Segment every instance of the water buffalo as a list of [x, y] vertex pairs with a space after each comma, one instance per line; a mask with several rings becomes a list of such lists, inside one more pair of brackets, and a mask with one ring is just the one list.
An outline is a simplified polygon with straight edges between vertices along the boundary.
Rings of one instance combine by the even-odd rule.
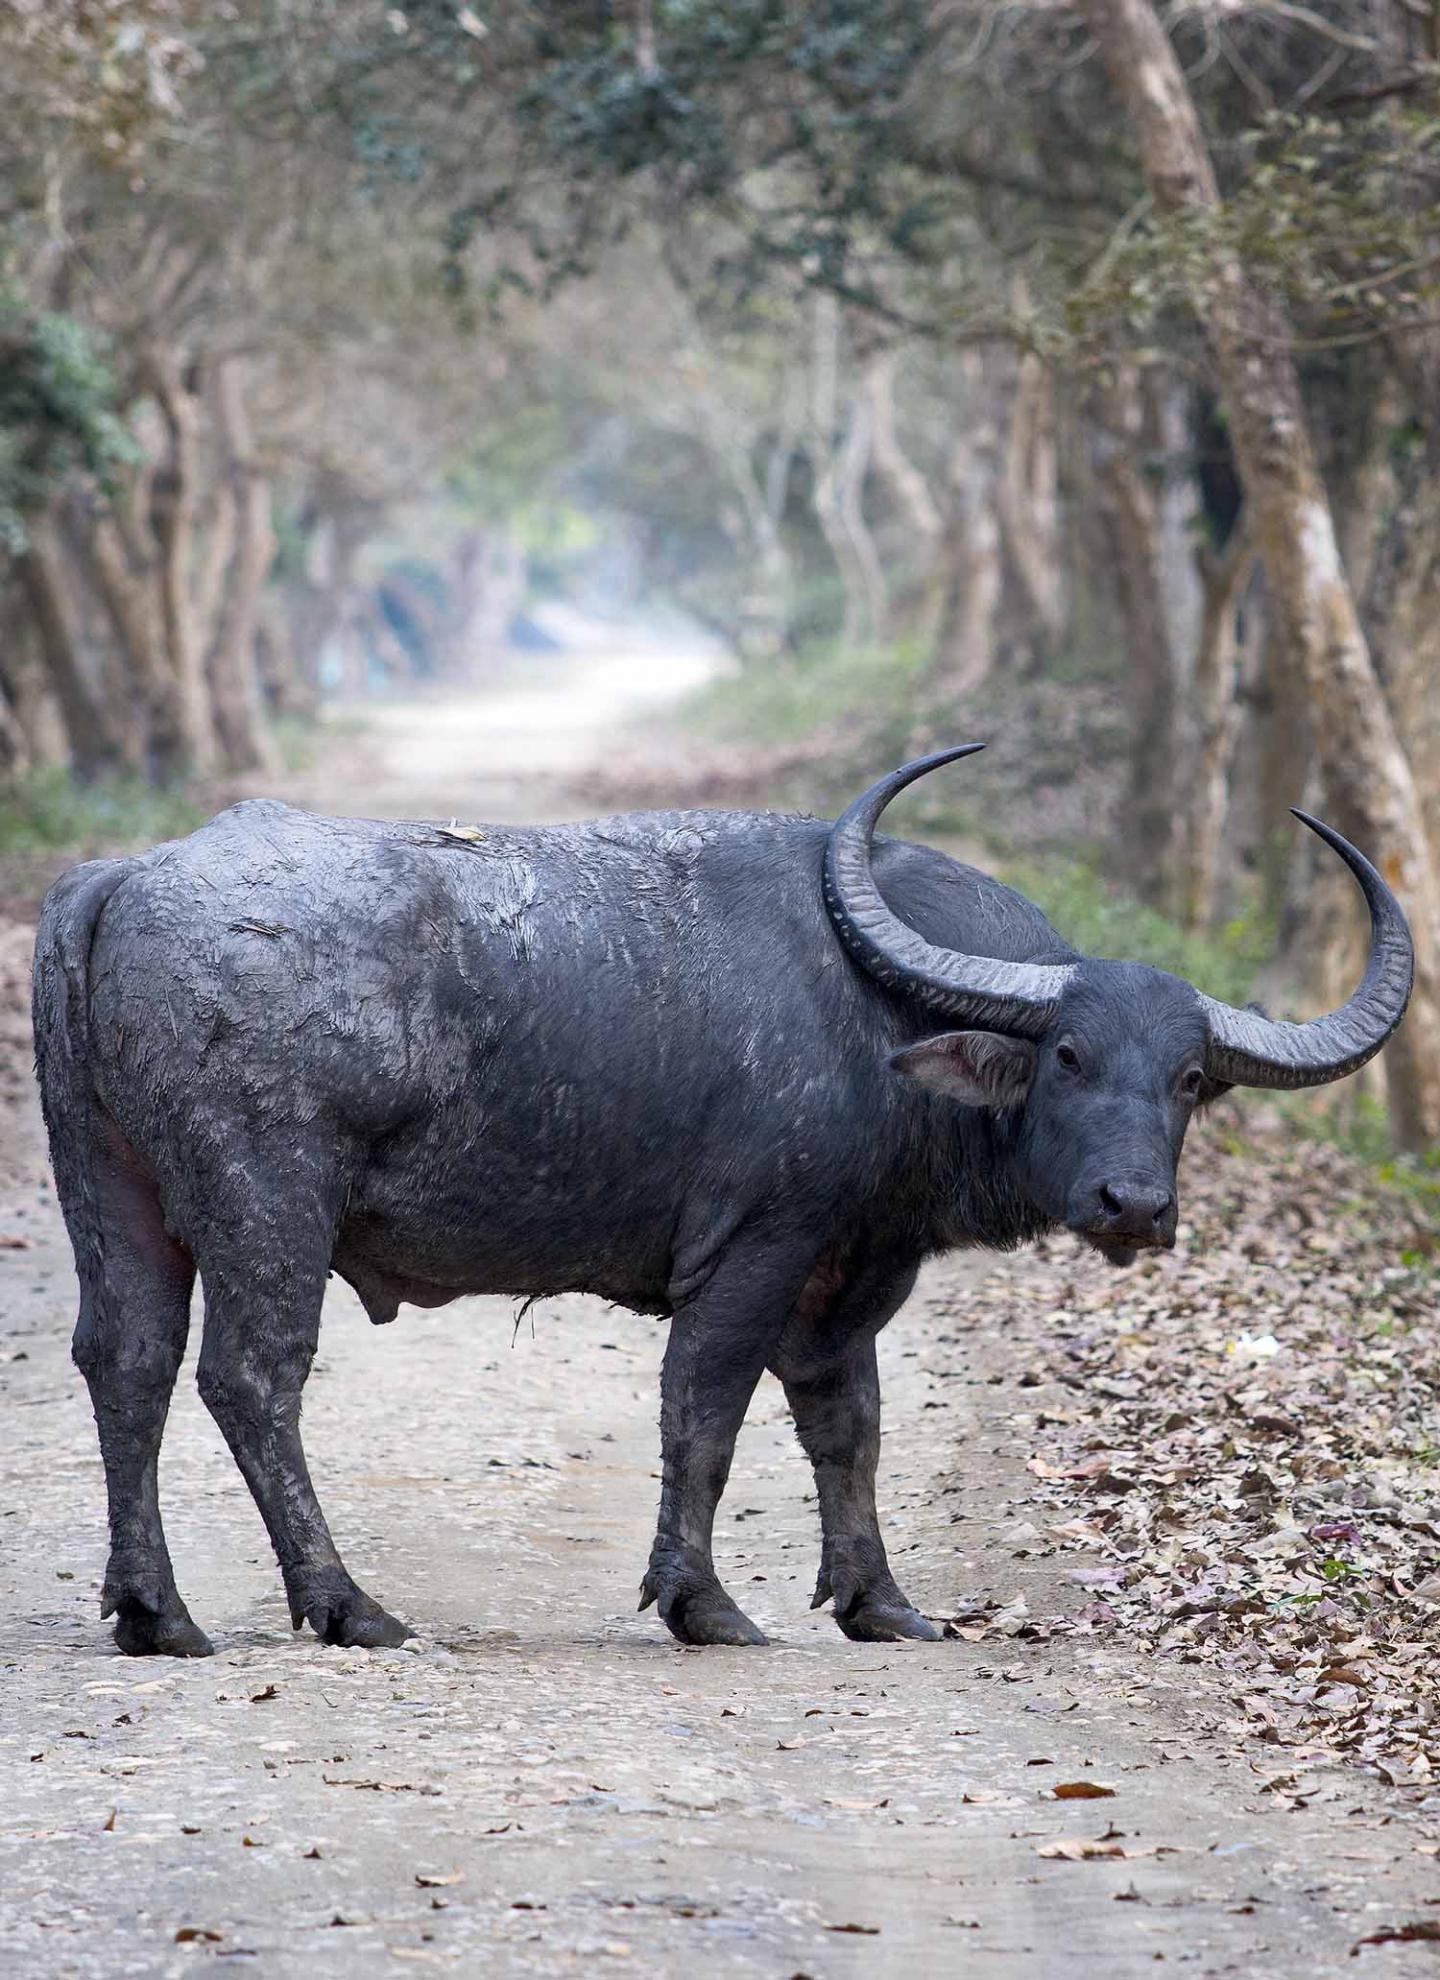
[[815, 1598], [859, 1641], [935, 1636], [889, 1572], [873, 1498], [880, 1428], [875, 1338], [906, 1298], [923, 1257], [951, 1246], [1009, 1247], [1064, 1225], [1116, 1263], [1175, 1240], [1177, 1158], [1194, 1107], [1229, 1084], [1301, 1087], [1337, 1078], [1371, 1058], [1402, 1018], [1413, 969], [1408, 927], [1383, 878], [1345, 839], [1306, 818], [1357, 878], [1371, 912], [1371, 951], [1361, 988], [1340, 1011], [1300, 1026], [1222, 1005], [1156, 968], [1079, 956], [1020, 894], [930, 848], [872, 835], [896, 792], [974, 745], [905, 766], [867, 791], [833, 826], [804, 817], [720, 812], [637, 814], [542, 830], [325, 819], [267, 800], [236, 805], [181, 842], [71, 870], [46, 897], [36, 957], [35, 1022], [45, 1120], [82, 1291], [74, 1355], [90, 1386], [107, 1476], [111, 1546], [101, 1605], [123, 1651], [189, 1656], [211, 1649], [176, 1590], [157, 1500], [157, 1458], [198, 1270], [205, 1296], [198, 1385], [255, 1497], [278, 1554], [294, 1623], [344, 1645], [395, 1645], [408, 1632], [354, 1583], [337, 1553], [308, 1475], [298, 1423], [328, 1273], [348, 1279], [376, 1322], [463, 1294], [588, 1292], [671, 1321], [662, 1379], [661, 1511], [641, 1596], [686, 1643], [763, 1642], [716, 1577], [710, 1539], [738, 1428], [762, 1369], [779, 1375], [817, 1482], [823, 1549]]

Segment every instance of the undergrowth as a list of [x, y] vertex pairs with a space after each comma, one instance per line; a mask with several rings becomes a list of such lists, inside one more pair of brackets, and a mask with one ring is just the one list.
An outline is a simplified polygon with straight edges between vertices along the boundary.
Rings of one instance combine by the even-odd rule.
[[822, 645], [716, 677], [685, 702], [683, 719], [687, 730], [728, 742], [798, 743], [820, 733], [850, 728], [871, 740], [885, 727], [906, 728], [925, 711], [935, 715], [933, 684], [927, 681], [928, 656], [921, 642], [901, 642], [889, 647], [842, 650]]
[[1251, 995], [1256, 971], [1272, 950], [1273, 932], [1261, 917], [1240, 917], [1214, 931], [1194, 934], [1103, 876], [1095, 860], [1056, 857], [996, 863], [997, 875], [1037, 904], [1069, 943], [1085, 954], [1143, 962], [1174, 974], [1227, 1003], [1243, 1005]]
[[[994, 676], [974, 695], [949, 696], [922, 641], [846, 652], [820, 644], [780, 663], [750, 667], [711, 682], [684, 705], [685, 730], [727, 741], [771, 746], [820, 738], [826, 745], [813, 765], [784, 777], [777, 796], [829, 815], [878, 770], [953, 741], [995, 739], [997, 750], [908, 792], [885, 827], [902, 835], [952, 841], [958, 856], [976, 858], [1039, 905], [1065, 938], [1083, 953], [1142, 961], [1184, 977], [1226, 1002], [1244, 1003], [1274, 935], [1259, 919], [1243, 917], [1214, 932], [1192, 936], [1104, 874], [1099, 831], [1088, 842], [1067, 831], [1072, 813], [1088, 814], [1089, 804], [1057, 802], [1057, 793], [1080, 778], [1114, 783], [1122, 740], [1105, 704], [1071, 691], [1043, 713], [1028, 704], [1037, 686]], [[1066, 733], [1054, 726], [1056, 707], [1070, 714]]]
[[1440, 1236], [1440, 1145], [1418, 1155], [1397, 1153], [1387, 1111], [1381, 1099], [1371, 1092], [1341, 1090], [1337, 1097], [1322, 1090], [1316, 1093], [1278, 1096], [1278, 1102], [1289, 1129], [1301, 1139], [1333, 1145], [1365, 1167], [1382, 1183], [1398, 1190], [1431, 1219]]
[[119, 777], [88, 784], [77, 782], [66, 770], [51, 768], [31, 772], [0, 784], [0, 857], [52, 852], [80, 855], [126, 849], [181, 835], [198, 825], [206, 813], [186, 794], [177, 790], [157, 789], [134, 777]]

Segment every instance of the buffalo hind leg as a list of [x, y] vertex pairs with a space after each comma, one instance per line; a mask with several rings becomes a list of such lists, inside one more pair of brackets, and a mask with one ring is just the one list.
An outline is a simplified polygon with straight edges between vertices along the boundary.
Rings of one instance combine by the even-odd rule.
[[194, 1657], [210, 1655], [213, 1647], [179, 1596], [161, 1520], [158, 1493], [158, 1459], [170, 1400], [186, 1345], [194, 1267], [188, 1252], [167, 1234], [157, 1193], [116, 1128], [98, 1118], [94, 1124], [93, 1209], [99, 1220], [101, 1243], [76, 1242], [83, 1292], [72, 1354], [89, 1387], [105, 1469], [111, 1546], [102, 1591], [101, 1617], [115, 1616], [115, 1642], [125, 1654]]
[[915, 1610], [894, 1579], [879, 1528], [875, 1489], [880, 1443], [880, 1395], [874, 1334], [904, 1298], [914, 1277], [911, 1272], [879, 1321], [846, 1334], [841, 1313], [834, 1315], [841, 1337], [832, 1350], [819, 1330], [796, 1326], [788, 1330], [774, 1368], [782, 1380], [799, 1437], [814, 1470], [822, 1528], [822, 1557], [812, 1608], [833, 1597], [835, 1619], [846, 1636], [858, 1641], [939, 1640], [942, 1631]]
[[315, 1353], [334, 1222], [315, 1199], [325, 1192], [296, 1190], [293, 1176], [243, 1219], [244, 1253], [205, 1245], [199, 1260], [206, 1308], [197, 1384], [255, 1498], [281, 1568], [294, 1628], [308, 1621], [325, 1643], [366, 1648], [397, 1646], [412, 1633], [356, 1585], [340, 1558], [313, 1489], [299, 1432], [302, 1391]]
[[641, 1592], [641, 1610], [656, 1602], [660, 1616], [675, 1637], [686, 1644], [761, 1646], [768, 1640], [721, 1586], [711, 1556], [716, 1509], [728, 1478], [737, 1432], [805, 1269], [788, 1275], [771, 1257], [744, 1256], [723, 1262], [701, 1293], [676, 1307], [663, 1364], [661, 1389], [662, 1491], [657, 1531]]

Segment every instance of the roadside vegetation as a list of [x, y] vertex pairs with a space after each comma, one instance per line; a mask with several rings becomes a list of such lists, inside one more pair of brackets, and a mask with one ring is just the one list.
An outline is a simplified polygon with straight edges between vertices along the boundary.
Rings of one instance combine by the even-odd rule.
[[61, 767], [49, 766], [0, 782], [0, 862], [9, 857], [54, 853], [77, 858], [134, 849], [193, 830], [206, 814], [200, 802], [185, 789], [161, 788], [135, 777], [119, 777], [92, 783], [79, 783]]

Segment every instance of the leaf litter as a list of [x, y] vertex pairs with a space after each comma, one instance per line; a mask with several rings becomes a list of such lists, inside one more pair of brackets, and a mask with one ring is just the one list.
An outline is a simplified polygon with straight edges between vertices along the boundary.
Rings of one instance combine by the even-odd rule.
[[1033, 1618], [1022, 1599], [973, 1601], [947, 1624], [947, 1633], [974, 1641], [1070, 1633], [1131, 1638], [1150, 1655], [1202, 1668], [1232, 1703], [1233, 1728], [1308, 1757], [1352, 1762], [1392, 1784], [1425, 1789], [1440, 1763], [1440, 1440], [1439, 1190], [1401, 1189], [1328, 1144], [1287, 1137], [1278, 1120], [1241, 1143], [1223, 1116], [1198, 1130], [1181, 1188], [1185, 1219], [1179, 1249], [1117, 1274], [1064, 1240], [1051, 1240], [956, 1295], [955, 1319], [1023, 1343], [1039, 1364], [1019, 1376], [1030, 1406], [1011, 1419], [1028, 1434], [1033, 1492], [1053, 1510], [1045, 1532], [1014, 1550], [1023, 1555], [1085, 1550], [1068, 1577], [1087, 1598], [1068, 1616]]

